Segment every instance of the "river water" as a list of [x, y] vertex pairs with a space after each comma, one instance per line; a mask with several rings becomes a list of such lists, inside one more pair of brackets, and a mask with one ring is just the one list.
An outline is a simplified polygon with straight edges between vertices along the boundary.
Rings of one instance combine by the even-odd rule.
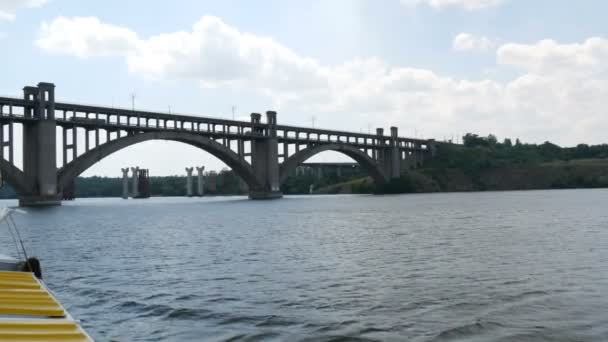
[[[57, 208], [30, 210], [15, 217], [31, 253], [41, 257], [46, 282], [74, 316], [82, 320], [84, 326], [98, 341], [294, 341], [298, 340], [427, 341], [608, 341], [608, 190], [545, 191], [430, 194], [391, 196], [302, 196], [273, 201], [250, 201], [240, 197], [210, 198], [155, 198], [147, 200], [81, 199]], [[0, 240], [13, 251], [5, 230]]]

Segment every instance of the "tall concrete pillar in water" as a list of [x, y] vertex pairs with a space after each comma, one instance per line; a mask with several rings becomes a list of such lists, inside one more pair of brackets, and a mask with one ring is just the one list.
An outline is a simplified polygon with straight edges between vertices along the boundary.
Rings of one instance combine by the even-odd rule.
[[128, 174], [129, 172], [129, 168], [123, 168], [121, 169], [122, 173], [122, 185], [123, 189], [122, 190], [122, 198], [124, 199], [128, 199], [129, 195], [129, 178]]
[[184, 168], [187, 173], [186, 191], [186, 195], [189, 197], [192, 197], [193, 193], [192, 180], [192, 175], [194, 168], [192, 167], [188, 168]]
[[132, 198], [137, 198], [139, 194], [139, 167], [131, 167], [132, 173], [132, 190], [131, 194]]
[[24, 87], [24, 98], [27, 102], [24, 111], [24, 117], [29, 118], [35, 118], [39, 120], [23, 122], [23, 171], [26, 182], [31, 185], [29, 193], [23, 195], [19, 200], [20, 206], [44, 206], [61, 204], [61, 193], [57, 188], [56, 141], [55, 102], [54, 91], [55, 87], [53, 83], [39, 83], [37, 87]]
[[205, 168], [204, 166], [200, 167], [196, 167], [197, 171], [197, 176], [198, 196], [203, 196], [204, 194], [204, 177], [203, 173]]
[[376, 143], [377, 147], [374, 151], [374, 156], [376, 160], [379, 165], [384, 165], [385, 156], [384, 155], [385, 144], [384, 137], [384, 129], [382, 128], [377, 128], [376, 131]]
[[390, 144], [388, 150], [386, 164], [387, 175], [391, 178], [399, 178], [401, 175], [401, 154], [399, 149], [398, 138], [398, 128], [394, 126], [390, 128], [391, 133]]
[[257, 113], [252, 113], [251, 116], [254, 137], [251, 144], [253, 170], [261, 186], [249, 189], [249, 197], [252, 199], [270, 199], [282, 197], [279, 180], [278, 144], [277, 135], [277, 114], [273, 111], [266, 112], [267, 121], [266, 125], [260, 124], [261, 115]]

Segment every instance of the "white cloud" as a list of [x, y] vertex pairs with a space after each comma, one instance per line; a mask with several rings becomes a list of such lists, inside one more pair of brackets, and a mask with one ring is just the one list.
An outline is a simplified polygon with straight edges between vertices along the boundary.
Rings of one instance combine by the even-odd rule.
[[460, 33], [454, 37], [452, 44], [453, 49], [457, 51], [468, 51], [468, 50], [485, 52], [493, 49], [496, 45], [495, 41], [487, 37], [483, 36], [479, 36], [479, 37], [469, 33]]
[[116, 55], [121, 56], [131, 50], [136, 48], [138, 41], [137, 35], [128, 29], [112, 25], [101, 23], [96, 17], [82, 17], [72, 18], [58, 17], [50, 23], [42, 22], [39, 37], [35, 44], [39, 47], [50, 52], [72, 55], [82, 58], [97, 56], [109, 56]]
[[300, 91], [324, 86], [326, 69], [313, 59], [300, 57], [291, 50], [269, 38], [241, 32], [237, 29], [226, 24], [216, 17], [206, 16], [195, 23], [191, 31], [182, 31], [154, 36], [144, 39], [139, 39], [136, 33], [126, 28], [103, 23], [94, 17], [58, 18], [49, 23], [42, 23], [39, 37], [35, 43], [38, 47], [53, 53], [72, 55], [82, 58], [101, 56], [125, 56], [130, 71], [152, 78], [165, 78], [192, 79], [200, 81], [203, 86], [212, 87], [227, 85], [246, 85], [264, 88], [282, 88], [286, 90]]
[[506, 44], [500, 47], [497, 52], [498, 63], [504, 65], [510, 65], [527, 72], [539, 74], [550, 74], [563, 73], [585, 75], [605, 74], [608, 70], [608, 40], [596, 37], [588, 39], [584, 42], [579, 44], [560, 44], [552, 40], [543, 40], [535, 44], [530, 45], [520, 44]]
[[414, 7], [423, 4], [425, 4], [437, 10], [441, 10], [449, 8], [458, 8], [463, 9], [469, 11], [480, 10], [501, 5], [506, 0], [401, 0], [402, 4], [409, 7]]
[[217, 17], [205, 16], [195, 23], [191, 32], [178, 32], [154, 36], [140, 42], [136, 49], [126, 57], [131, 71], [149, 76], [162, 78], [167, 77], [196, 79], [206, 86], [213, 87], [224, 85], [246, 85], [272, 89], [282, 88], [287, 90], [302, 91], [324, 86], [326, 70], [315, 60], [299, 56], [289, 49], [269, 38], [242, 32], [226, 24]]
[[[425, 136], [441, 137], [447, 132], [463, 132], [493, 133], [503, 136], [519, 137], [529, 141], [550, 140], [564, 144], [573, 144], [580, 141], [603, 142], [608, 125], [605, 119], [605, 100], [608, 96], [608, 75], [606, 63], [608, 56], [608, 40], [594, 37], [580, 44], [562, 44], [552, 41], [542, 41], [535, 44], [504, 44], [497, 49], [497, 68], [516, 67], [521, 74], [509, 81], [455, 79], [426, 69], [392, 66], [378, 58], [356, 59], [334, 66], [324, 65], [316, 60], [302, 56], [270, 38], [243, 32], [215, 17], [202, 17], [190, 30], [142, 38], [129, 29], [105, 24], [94, 18], [59, 18], [48, 24], [43, 24], [36, 44], [45, 50], [84, 58], [99, 56], [122, 56], [132, 72], [149, 78], [175, 80], [195, 80], [205, 87], [233, 87], [258, 90], [274, 100], [275, 107], [284, 113], [317, 113], [323, 124], [334, 128], [357, 129], [371, 122], [379, 126], [394, 125], [424, 129]], [[480, 47], [476, 40], [472, 47]]]
[[0, 20], [14, 20], [16, 15], [15, 14], [18, 9], [23, 8], [33, 8], [40, 7], [48, 2], [48, 0], [0, 0]]

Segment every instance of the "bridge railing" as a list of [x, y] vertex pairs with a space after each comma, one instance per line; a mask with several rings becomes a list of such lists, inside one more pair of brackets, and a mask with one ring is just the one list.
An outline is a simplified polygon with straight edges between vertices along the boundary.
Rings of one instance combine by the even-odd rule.
[[[80, 126], [90, 129], [100, 128], [107, 129], [180, 130], [203, 133], [217, 136], [238, 137], [245, 137], [261, 136], [257, 132], [261, 132], [262, 136], [267, 136], [267, 127], [266, 123], [261, 123], [178, 114], [172, 114], [139, 110], [70, 103], [54, 102], [55, 118], [61, 126]], [[285, 125], [276, 125], [277, 139], [283, 143], [344, 143], [366, 148], [375, 148], [389, 145], [393, 143], [401, 149], [423, 151], [428, 149], [429, 140], [403, 137], [396, 138], [382, 134], [374, 134], [323, 129]], [[23, 121], [35, 119], [24, 116], [25, 108], [33, 106], [33, 101], [23, 99], [7, 97], [0, 97], [0, 120], [12, 119], [16, 121]]]
[[300, 141], [305, 142], [317, 142], [344, 143], [363, 147], [376, 148], [380, 146], [389, 146], [393, 141], [400, 149], [411, 150], [428, 150], [429, 140], [403, 137], [392, 138], [383, 134], [371, 134], [343, 131], [284, 125], [276, 125], [278, 141], [296, 142]]

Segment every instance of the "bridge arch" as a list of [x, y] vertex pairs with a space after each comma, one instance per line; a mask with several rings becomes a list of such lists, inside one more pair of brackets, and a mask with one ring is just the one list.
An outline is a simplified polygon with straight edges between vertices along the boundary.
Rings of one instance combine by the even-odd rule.
[[227, 147], [201, 135], [183, 132], [163, 131], [153, 132], [139, 133], [119, 138], [100, 145], [76, 158], [58, 170], [58, 189], [63, 189], [76, 177], [102, 159], [122, 149], [133, 145], [139, 143], [152, 140], [165, 140], [181, 142], [201, 149], [211, 154], [221, 160], [227, 165], [248, 184], [250, 189], [259, 189], [261, 186], [253, 171], [251, 165], [241, 158], [234, 152]]
[[0, 170], [2, 177], [15, 191], [19, 195], [25, 195], [31, 193], [33, 189], [32, 190], [26, 181], [24, 172], [4, 159], [0, 157]]
[[280, 166], [280, 183], [283, 184], [293, 170], [299, 165], [316, 154], [326, 151], [333, 151], [341, 153], [351, 158], [361, 165], [370, 175], [376, 184], [383, 184], [389, 180], [375, 160], [359, 149], [350, 145], [338, 143], [333, 143], [331, 144], [323, 144], [314, 146], [301, 150], [285, 160]]

